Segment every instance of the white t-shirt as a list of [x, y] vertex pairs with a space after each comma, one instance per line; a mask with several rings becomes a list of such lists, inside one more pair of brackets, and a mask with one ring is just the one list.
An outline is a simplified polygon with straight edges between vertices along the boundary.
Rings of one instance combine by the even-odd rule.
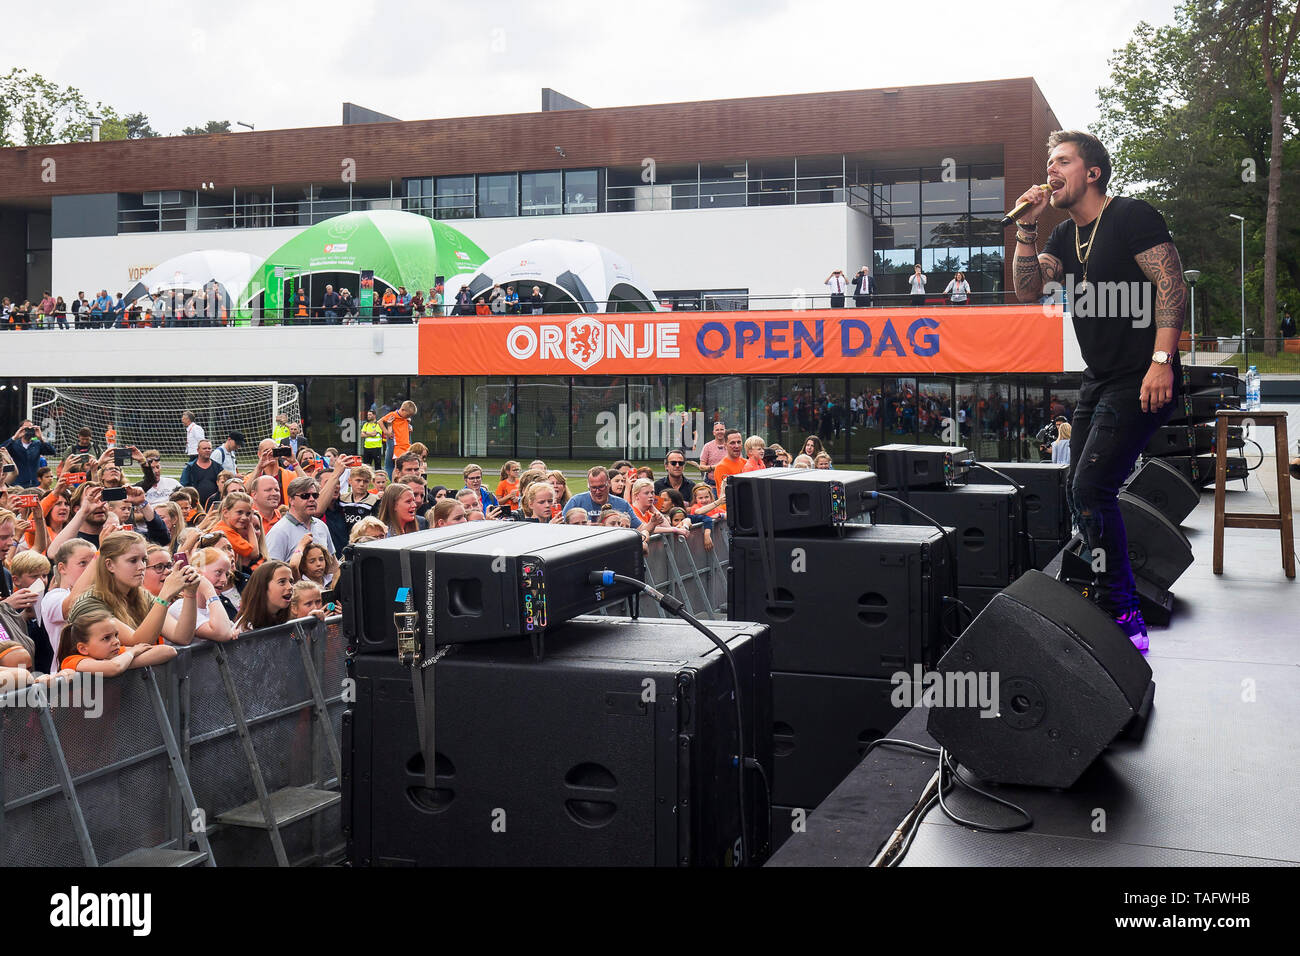
[[195, 422], [191, 422], [186, 431], [186, 450], [188, 455], [197, 455], [198, 451], [198, 445], [205, 437], [204, 429]]
[[53, 650], [57, 658], [61, 633], [66, 621], [63, 616], [62, 604], [70, 594], [70, 590], [65, 588], [57, 588], [46, 592], [39, 602], [39, 614], [41, 622], [49, 638]]
[[157, 484], [145, 491], [145, 502], [151, 507], [156, 507], [170, 499], [170, 495], [181, 487], [178, 480], [165, 476], [161, 476]]

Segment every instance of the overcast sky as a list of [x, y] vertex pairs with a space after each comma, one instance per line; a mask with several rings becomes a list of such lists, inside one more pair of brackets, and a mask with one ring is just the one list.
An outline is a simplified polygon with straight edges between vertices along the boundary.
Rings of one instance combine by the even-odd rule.
[[[1097, 118], [1096, 89], [1108, 81], [1107, 60], [1141, 18], [1160, 25], [1173, 20], [1174, 0], [1106, 0], [1065, 6], [1020, 0], [987, 3], [805, 0], [602, 2], [582, 0], [419, 2], [412, 0], [171, 0], [61, 0], [23, 5], [23, 28], [0, 33], [0, 70], [22, 65], [122, 112], [143, 111], [164, 135], [213, 119], [249, 122], [262, 129], [339, 124], [345, 99], [405, 120], [539, 110], [541, 87], [549, 87], [596, 107], [1034, 76], [1063, 126], [1087, 127]], [[936, 124], [961, 122], [961, 117], [935, 117]]]

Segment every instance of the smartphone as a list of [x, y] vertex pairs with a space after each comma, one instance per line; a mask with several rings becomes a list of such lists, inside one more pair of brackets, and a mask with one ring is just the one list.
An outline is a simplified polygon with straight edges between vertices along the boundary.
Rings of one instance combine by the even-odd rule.
[[28, 590], [36, 594], [40, 595], [44, 593], [46, 585], [43, 579], [38, 578], [30, 584], [28, 586]]
[[29, 508], [38, 506], [40, 502], [38, 495], [32, 494], [15, 495], [15, 503], [17, 507]]
[[131, 454], [129, 449], [123, 448], [114, 448], [114, 462], [119, 468], [131, 460]]
[[174, 564], [177, 568], [185, 566], [189, 564], [187, 555], [183, 553], [178, 553], [174, 559]]
[[332, 610], [336, 599], [336, 588], [330, 588], [321, 592], [321, 597], [324, 604], [327, 605], [326, 610]]
[[101, 500], [107, 503], [110, 502], [127, 500], [127, 490], [124, 486], [115, 488], [104, 488]]
[[78, 485], [85, 482], [87, 475], [83, 472], [75, 472], [73, 473], [65, 473], [62, 477], [63, 483], [70, 485]]
[[17, 473], [17, 466], [10, 463], [5, 463], [2, 470], [6, 473]]
[[294, 455], [291, 446], [282, 444], [273, 449], [273, 456], [278, 458], [281, 457], [290, 457]]

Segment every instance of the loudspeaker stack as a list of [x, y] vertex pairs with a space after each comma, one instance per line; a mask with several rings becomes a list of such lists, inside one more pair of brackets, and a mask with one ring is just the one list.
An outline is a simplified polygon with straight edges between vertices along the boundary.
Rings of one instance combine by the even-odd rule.
[[[1233, 367], [1213, 366], [1183, 366], [1181, 398], [1169, 423], [1159, 429], [1146, 446], [1142, 456], [1147, 460], [1158, 459], [1180, 473], [1195, 487], [1202, 489], [1213, 485], [1215, 478], [1215, 420], [1218, 410], [1240, 408], [1242, 387], [1237, 370]], [[1245, 479], [1248, 473], [1245, 457], [1239, 454], [1227, 458], [1228, 480]], [[1229, 449], [1242, 449], [1244, 445], [1241, 428], [1229, 428]]]
[[[859, 762], [865, 745], [888, 732], [907, 710], [894, 705], [895, 675], [934, 666], [945, 647], [945, 616], [955, 631], [957, 618], [945, 601], [954, 591], [949, 552], [952, 542], [932, 526], [873, 526], [850, 521], [875, 507], [876, 475], [870, 472], [769, 469], [730, 477], [726, 491], [730, 529], [729, 618], [766, 624], [771, 631], [774, 735], [773, 819], [788, 820], [790, 808], [814, 809]], [[777, 825], [773, 836], [779, 841], [783, 827]]]

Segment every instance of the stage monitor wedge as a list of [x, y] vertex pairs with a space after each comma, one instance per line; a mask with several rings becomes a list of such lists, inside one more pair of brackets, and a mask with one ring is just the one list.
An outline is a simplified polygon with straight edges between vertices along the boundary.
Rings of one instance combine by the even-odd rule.
[[1121, 490], [1146, 501], [1155, 507], [1173, 523], [1178, 526], [1190, 515], [1200, 501], [1200, 492], [1182, 471], [1163, 459], [1150, 458], [1143, 461], [1129, 478]]
[[757, 535], [760, 523], [765, 533], [782, 533], [834, 527], [872, 510], [875, 506], [876, 476], [868, 471], [769, 468], [735, 475], [728, 480], [726, 490], [728, 523], [733, 535]]
[[[941, 660], [937, 669], [945, 693], [954, 697], [929, 710], [928, 731], [959, 763], [980, 778], [1005, 784], [1069, 788], [1142, 708], [1151, 684], [1151, 668], [1116, 624], [1104, 612], [1069, 587], [1041, 573], [1031, 570], [994, 598]], [[993, 675], [997, 676], [996, 700], [991, 708], [971, 705], [968, 692], [965, 706], [957, 706], [957, 692], [985, 687], [992, 698]]]

